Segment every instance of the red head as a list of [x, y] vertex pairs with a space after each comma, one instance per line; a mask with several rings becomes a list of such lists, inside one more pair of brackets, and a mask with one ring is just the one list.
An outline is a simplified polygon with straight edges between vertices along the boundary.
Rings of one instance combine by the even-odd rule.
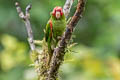
[[52, 15], [56, 17], [56, 19], [59, 19], [63, 14], [62, 8], [58, 6], [54, 8], [52, 14]]

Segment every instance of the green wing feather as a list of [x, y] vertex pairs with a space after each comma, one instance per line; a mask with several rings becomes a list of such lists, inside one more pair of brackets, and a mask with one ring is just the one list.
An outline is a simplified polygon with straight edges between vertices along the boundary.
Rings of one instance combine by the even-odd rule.
[[50, 27], [50, 20], [49, 20], [46, 26], [45, 35], [45, 41], [47, 42], [48, 46], [48, 51], [51, 52], [51, 45], [52, 35], [52, 31]]
[[49, 32], [50, 26], [49, 21], [46, 26], [45, 33], [45, 40], [47, 43], [49, 36], [49, 34], [50, 30]]

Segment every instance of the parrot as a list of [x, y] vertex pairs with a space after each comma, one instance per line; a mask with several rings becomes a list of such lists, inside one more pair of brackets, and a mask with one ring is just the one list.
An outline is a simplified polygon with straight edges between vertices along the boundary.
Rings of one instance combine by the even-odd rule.
[[56, 6], [53, 10], [50, 15], [51, 15], [51, 16], [48, 22], [47, 23], [45, 30], [45, 40], [47, 44], [48, 49], [48, 53], [52, 56], [52, 54], [54, 50], [54, 49], [57, 45], [62, 36], [62, 35], [65, 30], [67, 22], [66, 23], [66, 18], [63, 12], [63, 10], [60, 6]]

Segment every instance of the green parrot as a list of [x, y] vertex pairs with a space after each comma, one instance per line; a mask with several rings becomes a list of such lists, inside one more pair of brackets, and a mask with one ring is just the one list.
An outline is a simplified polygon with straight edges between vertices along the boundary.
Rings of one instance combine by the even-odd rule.
[[52, 56], [53, 51], [55, 47], [56, 47], [59, 40], [60, 40], [63, 33], [64, 32], [66, 27], [66, 22], [67, 24], [65, 16], [61, 7], [58, 6], [54, 8], [51, 14], [51, 17], [48, 22], [46, 26], [45, 33], [45, 41], [47, 42], [48, 48], [48, 53]]

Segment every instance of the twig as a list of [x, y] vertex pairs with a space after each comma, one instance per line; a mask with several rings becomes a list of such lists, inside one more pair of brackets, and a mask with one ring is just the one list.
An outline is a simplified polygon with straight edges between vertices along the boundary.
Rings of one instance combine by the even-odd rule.
[[58, 48], [55, 48], [54, 51], [51, 63], [50, 62], [50, 67], [48, 71], [48, 80], [56, 80], [57, 74], [58, 74], [58, 70], [64, 58], [65, 53], [65, 49], [67, 45], [67, 44], [69, 41], [71, 37], [73, 31], [80, 18], [82, 17], [82, 12], [83, 14], [85, 4], [85, 0], [78, 0], [77, 8], [75, 13], [70, 22], [67, 26], [67, 28], [58, 46]]
[[[40, 62], [39, 63], [38, 55], [38, 51], [37, 51], [34, 43], [33, 34], [30, 22], [29, 18], [30, 20], [30, 16], [29, 12], [31, 8], [31, 7], [30, 3], [26, 8], [25, 15], [24, 15], [23, 11], [22, 11], [20, 6], [18, 2], [16, 2], [15, 5], [20, 18], [24, 21], [25, 25], [28, 35], [28, 40], [30, 47], [32, 51], [31, 56], [32, 61], [34, 61], [34, 63], [35, 71], [36, 71], [38, 75], [40, 74], [40, 70], [39, 69], [41, 68], [35, 66], [38, 66]], [[38, 76], [38, 77], [39, 77], [39, 76]]]
[[71, 8], [74, 0], [66, 0], [66, 2], [63, 8], [63, 11], [66, 17], [69, 15], [70, 11]]
[[23, 19], [27, 30], [28, 36], [28, 40], [31, 50], [34, 51], [35, 49], [35, 45], [33, 41], [34, 40], [33, 37], [33, 33], [31, 27], [30, 21], [29, 18], [30, 20], [30, 16], [29, 12], [31, 8], [31, 5], [28, 5], [26, 8], [25, 16], [23, 12], [24, 11], [22, 11], [20, 6], [18, 2], [16, 2], [15, 5], [20, 18]]

